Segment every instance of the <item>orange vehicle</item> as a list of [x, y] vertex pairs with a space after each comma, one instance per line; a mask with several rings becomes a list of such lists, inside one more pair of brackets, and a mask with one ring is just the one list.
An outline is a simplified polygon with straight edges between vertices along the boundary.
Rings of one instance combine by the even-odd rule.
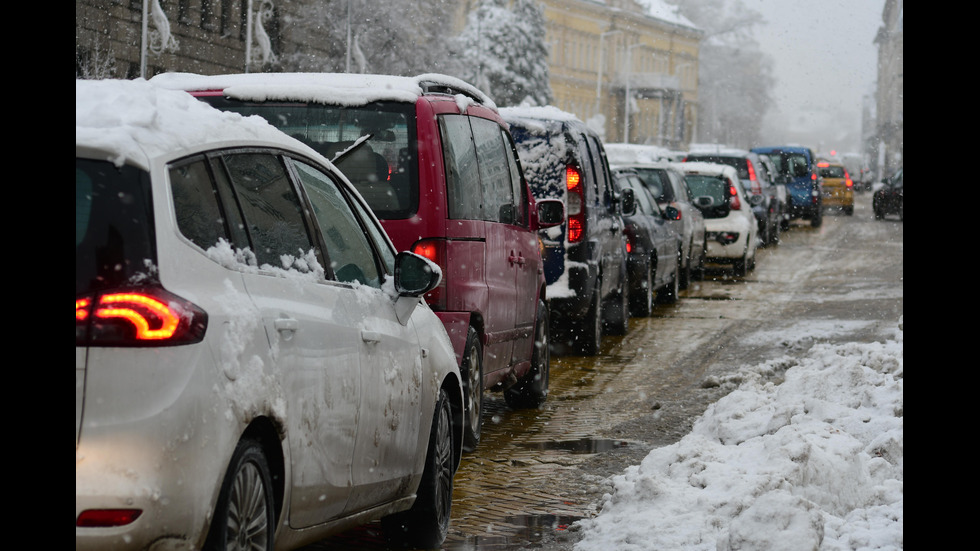
[[818, 172], [823, 181], [823, 188], [822, 203], [824, 207], [831, 207], [840, 208], [846, 215], [852, 215], [854, 211], [854, 184], [848, 172], [841, 163], [820, 160], [817, 164]]

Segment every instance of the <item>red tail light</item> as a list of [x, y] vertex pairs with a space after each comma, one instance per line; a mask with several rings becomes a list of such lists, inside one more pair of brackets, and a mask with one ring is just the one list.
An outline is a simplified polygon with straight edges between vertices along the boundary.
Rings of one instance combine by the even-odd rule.
[[446, 281], [447, 277], [446, 241], [441, 239], [424, 239], [415, 243], [410, 251], [424, 257], [435, 263], [441, 268], [443, 275], [437, 287], [425, 295], [426, 302], [435, 310], [445, 310], [447, 305]]
[[122, 347], [185, 345], [200, 342], [204, 337], [208, 319], [207, 313], [194, 304], [159, 287], [145, 287], [117, 292], [106, 292], [76, 299], [76, 346], [99, 346]]
[[741, 207], [737, 189], [734, 184], [730, 184], [729, 189], [729, 193], [731, 197], [730, 202], [730, 208], [733, 210], [740, 210]]
[[845, 184], [847, 188], [853, 188], [853, 182], [847, 171], [845, 169], [844, 175], [845, 173]]
[[577, 243], [583, 240], [585, 233], [586, 218], [583, 206], [585, 201], [584, 187], [579, 170], [574, 165], [568, 165], [566, 169], [566, 187], [567, 191], [566, 204], [566, 237], [569, 243]]

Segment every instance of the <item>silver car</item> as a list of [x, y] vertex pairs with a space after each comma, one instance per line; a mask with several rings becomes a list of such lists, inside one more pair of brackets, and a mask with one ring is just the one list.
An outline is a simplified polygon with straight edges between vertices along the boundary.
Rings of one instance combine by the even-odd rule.
[[320, 155], [259, 119], [220, 112], [182, 92], [163, 90], [141, 81], [76, 81], [76, 549], [225, 549], [234, 544], [251, 549], [290, 549], [379, 517], [391, 540], [427, 547], [439, 546], [448, 531], [453, 477], [461, 455], [462, 386], [454, 353], [442, 324], [420, 297], [439, 283], [439, 267], [413, 253], [396, 253], [372, 212], [342, 174]]

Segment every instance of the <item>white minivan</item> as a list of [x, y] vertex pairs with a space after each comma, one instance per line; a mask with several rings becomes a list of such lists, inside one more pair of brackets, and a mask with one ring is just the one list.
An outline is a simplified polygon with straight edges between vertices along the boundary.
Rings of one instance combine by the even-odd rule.
[[380, 518], [391, 540], [436, 548], [447, 535], [454, 477], [462, 446], [462, 384], [453, 349], [443, 325], [421, 297], [437, 285], [442, 271], [424, 257], [397, 251], [360, 195], [327, 159], [258, 118], [221, 112], [179, 91], [165, 90], [142, 81], [76, 81], [76, 549], [292, 549], [361, 523]]

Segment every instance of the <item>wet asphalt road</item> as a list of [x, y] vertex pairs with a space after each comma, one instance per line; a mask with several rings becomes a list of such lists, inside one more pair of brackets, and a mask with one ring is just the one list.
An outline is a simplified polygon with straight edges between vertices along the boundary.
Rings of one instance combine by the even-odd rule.
[[[611, 490], [606, 478], [642, 460], [651, 449], [675, 442], [688, 433], [695, 419], [712, 403], [734, 387], [718, 383], [739, 367], [799, 355], [817, 342], [867, 342], [891, 339], [903, 310], [903, 222], [891, 218], [875, 222], [870, 207], [870, 193], [858, 194], [854, 216], [829, 211], [821, 228], [811, 228], [807, 222], [794, 221], [778, 246], [759, 249], [757, 267], [744, 278], [734, 277], [728, 267], [709, 268], [704, 281], [693, 283], [675, 305], [658, 305], [650, 319], [633, 318], [627, 336], [604, 338], [601, 354], [591, 358], [553, 354], [549, 398], [539, 410], [510, 410], [499, 395], [489, 394], [482, 440], [476, 452], [465, 455], [455, 480], [452, 522], [444, 551], [571, 550], [578, 536], [574, 521], [598, 513], [603, 494]], [[306, 550], [386, 550], [376, 523], [302, 548]]]

